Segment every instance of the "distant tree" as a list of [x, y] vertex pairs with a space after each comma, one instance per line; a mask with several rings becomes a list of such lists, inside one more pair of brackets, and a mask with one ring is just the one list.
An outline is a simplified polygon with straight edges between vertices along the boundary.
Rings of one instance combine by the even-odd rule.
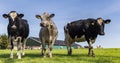
[[1, 36], [0, 34], [0, 48], [2, 49], [6, 49], [8, 45], [8, 38], [6, 34], [2, 34]]

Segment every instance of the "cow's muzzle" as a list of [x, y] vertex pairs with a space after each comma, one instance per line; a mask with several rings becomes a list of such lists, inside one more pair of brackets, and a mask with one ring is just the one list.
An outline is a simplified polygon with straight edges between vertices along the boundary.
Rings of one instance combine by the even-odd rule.
[[45, 27], [46, 26], [45, 23], [40, 23], [41, 28], [42, 27]]
[[105, 33], [104, 32], [100, 32], [99, 35], [105, 35]]
[[18, 28], [14, 25], [10, 27], [15, 30], [16, 29]]

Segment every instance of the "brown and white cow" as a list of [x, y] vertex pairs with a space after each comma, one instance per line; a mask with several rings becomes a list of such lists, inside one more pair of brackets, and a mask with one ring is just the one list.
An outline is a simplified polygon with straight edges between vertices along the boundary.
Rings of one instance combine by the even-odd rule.
[[52, 55], [52, 48], [56, 39], [57, 39], [58, 33], [58, 32], [57, 28], [55, 24], [52, 20], [52, 18], [53, 18], [55, 14], [49, 14], [45, 12], [41, 15], [36, 15], [36, 18], [41, 19], [41, 24], [40, 22], [41, 29], [39, 35], [40, 40], [42, 44], [42, 53], [43, 57], [46, 57], [46, 44], [48, 44], [48, 46], [49, 54], [48, 54], [51, 59]]

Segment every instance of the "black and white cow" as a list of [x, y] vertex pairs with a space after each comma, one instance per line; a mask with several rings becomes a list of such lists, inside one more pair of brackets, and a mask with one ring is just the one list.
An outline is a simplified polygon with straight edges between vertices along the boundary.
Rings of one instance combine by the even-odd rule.
[[49, 54], [48, 54], [51, 59], [52, 55], [52, 48], [54, 44], [56, 39], [57, 39], [58, 33], [57, 27], [56, 26], [52, 19], [53, 18], [55, 14], [50, 14], [46, 12], [44, 12], [43, 15], [36, 15], [36, 18], [41, 19], [40, 27], [41, 25], [41, 27], [39, 35], [40, 40], [42, 44], [42, 53], [43, 57], [46, 57], [46, 44], [48, 44], [48, 46]]
[[82, 42], [87, 41], [87, 42], [89, 46], [89, 50], [88, 54], [89, 56], [92, 55], [94, 57], [95, 56], [93, 48], [93, 44], [95, 41], [98, 35], [104, 35], [105, 33], [104, 32], [104, 28], [105, 24], [107, 24], [111, 22], [111, 20], [110, 19], [104, 20], [102, 18], [92, 19], [94, 18], [89, 18], [87, 19], [74, 21], [70, 23], [69, 23], [64, 27], [65, 39], [65, 43], [67, 47], [68, 53], [68, 55], [71, 55], [72, 53], [71, 44], [75, 42]]
[[18, 59], [21, 59], [21, 55], [20, 51], [22, 47], [22, 55], [25, 55], [24, 51], [26, 42], [26, 38], [28, 37], [29, 33], [29, 26], [27, 22], [27, 20], [21, 18], [25, 15], [23, 14], [19, 14], [15, 11], [12, 11], [8, 14], [3, 14], [4, 19], [5, 18], [8, 18], [9, 22], [8, 26], [7, 27], [8, 35], [9, 43], [11, 43], [11, 51], [10, 58], [13, 58], [13, 54], [14, 44], [13, 42], [17, 42], [17, 46], [18, 52], [17, 53]]

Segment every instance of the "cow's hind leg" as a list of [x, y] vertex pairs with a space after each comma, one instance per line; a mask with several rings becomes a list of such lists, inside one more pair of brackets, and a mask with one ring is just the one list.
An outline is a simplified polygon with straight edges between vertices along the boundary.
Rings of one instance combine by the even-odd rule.
[[71, 43], [70, 45], [71, 42], [68, 42], [68, 41], [65, 37], [65, 43], [67, 47], [68, 53], [68, 55], [71, 55], [72, 53]]
[[71, 55], [72, 53], [72, 49], [70, 45], [68, 48], [68, 55]]
[[67, 44], [68, 55], [72, 55], [72, 51], [71, 44]]

